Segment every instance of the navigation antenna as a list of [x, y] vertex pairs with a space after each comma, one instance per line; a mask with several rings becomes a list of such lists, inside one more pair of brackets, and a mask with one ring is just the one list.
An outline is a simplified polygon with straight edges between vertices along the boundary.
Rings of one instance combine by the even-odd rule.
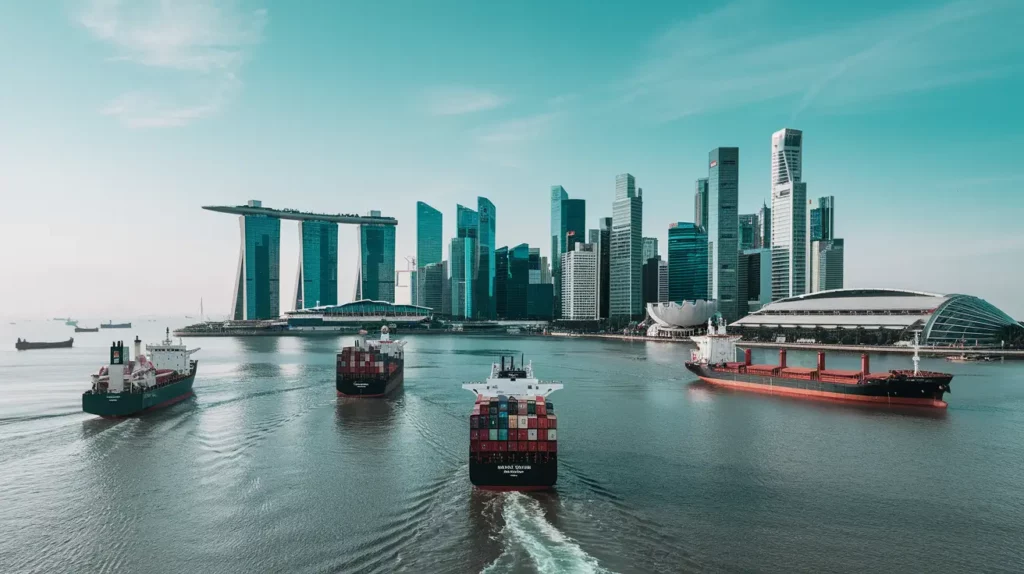
[[913, 357], [914, 369], [914, 376], [918, 376], [920, 374], [919, 367], [920, 357], [919, 353], [920, 345], [919, 339], [920, 331], [914, 331], [914, 353]]

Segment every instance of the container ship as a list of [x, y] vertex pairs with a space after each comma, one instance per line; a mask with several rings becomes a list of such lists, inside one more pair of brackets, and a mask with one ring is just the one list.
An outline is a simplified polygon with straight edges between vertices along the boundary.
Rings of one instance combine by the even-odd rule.
[[868, 354], [863, 354], [860, 371], [826, 369], [824, 352], [818, 352], [816, 369], [787, 366], [786, 349], [780, 350], [779, 365], [752, 365], [750, 349], [744, 350], [744, 362], [735, 362], [736, 344], [740, 337], [727, 335], [724, 324], [716, 328], [709, 320], [708, 335], [691, 337], [698, 347], [685, 367], [707, 383], [741, 390], [806, 398], [829, 399], [891, 405], [906, 405], [945, 408], [944, 393], [950, 392], [951, 374], [923, 371], [919, 369], [918, 341], [915, 336], [914, 370], [892, 370], [882, 373], [871, 373]]
[[25, 350], [48, 349], [53, 348], [71, 348], [75, 339], [71, 338], [65, 341], [53, 342], [32, 342], [18, 338], [16, 342], [16, 350], [20, 351]]
[[168, 330], [166, 339], [160, 345], [146, 345], [148, 356], [141, 353], [141, 341], [137, 336], [134, 342], [134, 360], [129, 354], [129, 350], [120, 340], [111, 344], [109, 363], [92, 376], [92, 387], [82, 395], [82, 411], [106, 418], [117, 418], [130, 416], [171, 405], [192, 396], [192, 388], [197, 369], [197, 361], [189, 359], [191, 355], [199, 350], [173, 344]]
[[367, 398], [376, 397], [383, 397], [402, 387], [404, 379], [404, 349], [405, 341], [391, 339], [388, 327], [383, 326], [379, 340], [370, 340], [356, 339], [353, 346], [344, 347], [337, 355], [336, 389], [338, 396]]
[[469, 474], [471, 483], [478, 488], [493, 490], [544, 490], [552, 488], [557, 480], [557, 420], [552, 403], [546, 399], [549, 394], [564, 387], [562, 384], [538, 381], [533, 372], [532, 363], [516, 367], [511, 357], [507, 368], [504, 356], [499, 363], [493, 364], [490, 376], [485, 382], [464, 384], [463, 388], [474, 392], [477, 398], [470, 417]]

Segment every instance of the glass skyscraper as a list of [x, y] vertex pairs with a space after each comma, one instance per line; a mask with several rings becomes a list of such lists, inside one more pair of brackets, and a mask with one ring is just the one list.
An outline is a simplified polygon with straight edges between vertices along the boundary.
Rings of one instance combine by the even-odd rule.
[[643, 314], [642, 295], [642, 190], [636, 188], [634, 177], [629, 173], [616, 176], [616, 197], [613, 203], [613, 221], [611, 239], [609, 317], [624, 319], [638, 318]]
[[811, 242], [811, 292], [842, 289], [844, 281], [844, 240], [839, 237], [826, 240], [816, 240]]
[[770, 249], [771, 243], [771, 220], [772, 222], [771, 208], [764, 204], [757, 214], [758, 234], [756, 248], [765, 248]]
[[709, 207], [708, 232], [709, 266], [708, 296], [717, 302], [717, 308], [728, 323], [739, 319], [738, 294], [738, 178], [739, 150], [733, 146], [713, 149], [709, 154]]
[[695, 189], [695, 197], [694, 220], [695, 224], [699, 227], [706, 229], [708, 224], [708, 194], [709, 190], [708, 185], [708, 178], [700, 178], [696, 180]]
[[442, 261], [430, 264], [422, 267], [418, 274], [420, 287], [419, 298], [419, 305], [426, 307], [431, 308], [435, 314], [444, 314], [444, 306], [443, 296], [448, 291], [444, 288], [444, 284], [448, 281], [446, 263]]
[[[440, 211], [423, 202], [417, 202], [417, 220], [416, 224], [417, 232], [416, 262], [417, 268], [417, 283], [415, 291], [416, 297], [411, 303], [420, 304], [418, 300], [423, 290], [423, 269], [430, 264], [441, 262], [443, 258], [443, 217]], [[439, 309], [434, 310], [439, 313]]]
[[329, 305], [338, 305], [338, 282], [338, 223], [302, 220], [298, 222], [299, 229], [300, 263], [297, 277], [295, 309], [299, 309]]
[[508, 247], [502, 247], [494, 251], [495, 259], [494, 295], [495, 305], [495, 316], [498, 318], [507, 318], [507, 292], [509, 273], [509, 251]]
[[757, 214], [744, 214], [738, 216], [738, 224], [739, 242], [740, 250], [752, 249], [758, 244], [758, 218]]
[[233, 319], [239, 320], [274, 319], [280, 317], [280, 292], [279, 288], [280, 252], [280, 222], [278, 218], [259, 215], [240, 215], [241, 244], [234, 296]]
[[564, 252], [563, 244], [565, 237], [562, 231], [562, 223], [563, 221], [561, 211], [563, 201], [568, 199], [569, 197], [565, 189], [560, 185], [551, 186], [550, 195], [550, 205], [551, 211], [550, 216], [551, 254], [550, 252], [551, 270], [551, 274], [555, 284], [554, 291], [555, 298], [557, 298], [560, 287], [559, 270], [560, 260], [560, 254]]
[[772, 137], [772, 204], [771, 208], [772, 224], [771, 234], [772, 264], [772, 301], [804, 294], [807, 288], [807, 248], [807, 184], [802, 182], [802, 131], [787, 128], [774, 133]]
[[668, 230], [668, 299], [676, 302], [702, 300], [708, 300], [708, 237], [701, 227], [689, 222], [671, 223]]
[[818, 198], [818, 207], [809, 210], [809, 241], [830, 240], [834, 237], [834, 196], [827, 196]]
[[609, 315], [610, 287], [610, 262], [612, 221], [612, 217], [604, 217], [599, 219], [599, 235], [597, 243], [598, 247], [599, 267], [599, 317], [603, 319], [607, 319]]
[[452, 243], [449, 256], [451, 277], [452, 315], [465, 318], [473, 318], [475, 311], [475, 290], [474, 285], [476, 277], [475, 267], [477, 256], [477, 241], [479, 230], [479, 217], [477, 212], [461, 205], [457, 205], [456, 221], [457, 229], [457, 237]]
[[[356, 298], [395, 303], [395, 226], [367, 224], [360, 224], [360, 275]], [[371, 215], [380, 215], [375, 210]]]
[[476, 291], [474, 299], [474, 316], [483, 319], [490, 319], [495, 317], [495, 276], [496, 270], [494, 256], [495, 247], [496, 213], [494, 204], [486, 198], [478, 197], [478, 208], [477, 213], [478, 219], [477, 248], [475, 266], [476, 275], [474, 285]]
[[511, 319], [523, 319], [527, 318], [528, 297], [531, 272], [532, 274], [531, 263], [539, 264], [539, 251], [535, 257], [531, 257], [531, 250], [528, 244], [521, 244], [509, 250], [508, 255], [508, 277], [506, 291], [506, 318]]
[[569, 252], [575, 244], [584, 243], [586, 242], [585, 234], [586, 230], [586, 205], [585, 200], [579, 199], [567, 199], [562, 201], [561, 214], [561, 254]]

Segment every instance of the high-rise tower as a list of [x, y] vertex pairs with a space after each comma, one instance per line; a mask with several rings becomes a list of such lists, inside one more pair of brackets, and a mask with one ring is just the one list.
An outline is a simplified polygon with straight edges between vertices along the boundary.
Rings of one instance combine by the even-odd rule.
[[639, 318], [643, 313], [642, 294], [642, 191], [636, 188], [634, 176], [627, 173], [616, 176], [616, 197], [613, 203], [613, 218], [610, 261], [610, 288], [609, 317], [621, 319]]
[[725, 320], [731, 322], [739, 319], [738, 292], [738, 200], [739, 150], [735, 147], [714, 148], [709, 154], [708, 235], [709, 261], [709, 296], [717, 302], [717, 308]]
[[[356, 299], [365, 299], [395, 303], [395, 226], [372, 224], [360, 224], [360, 255], [359, 278], [357, 285]], [[370, 217], [380, 217], [380, 211], [370, 211]]]
[[483, 319], [492, 319], [495, 315], [495, 276], [496, 272], [495, 255], [496, 212], [494, 204], [489, 200], [483, 197], [478, 197], [477, 211], [478, 217], [478, 225], [475, 269], [476, 277], [474, 283], [476, 291], [474, 299], [474, 316]]
[[298, 224], [299, 230], [300, 264], [298, 268], [294, 310], [324, 305], [337, 305], [338, 301], [338, 227], [338, 223], [307, 220], [300, 220]]
[[804, 294], [807, 288], [806, 280], [807, 266], [807, 195], [806, 184], [802, 182], [802, 131], [787, 128], [774, 133], [772, 137], [772, 172], [771, 176], [772, 204], [771, 208], [772, 224], [771, 232], [772, 266], [772, 300]]
[[[279, 288], [280, 252], [280, 218], [263, 215], [241, 215], [239, 219], [241, 234], [241, 246], [234, 293], [233, 318], [239, 320], [272, 319], [280, 316], [280, 292]], [[261, 202], [252, 199], [247, 206], [254, 208], [261, 208]]]

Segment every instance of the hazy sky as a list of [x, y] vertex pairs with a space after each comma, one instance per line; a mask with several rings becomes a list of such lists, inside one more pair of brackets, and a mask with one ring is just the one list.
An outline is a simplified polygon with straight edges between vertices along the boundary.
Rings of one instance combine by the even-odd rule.
[[[420, 199], [444, 211], [446, 236], [454, 235], [455, 203], [475, 206], [479, 194], [497, 205], [497, 244], [549, 246], [548, 188], [561, 183], [573, 198], [586, 198], [589, 227], [611, 212], [615, 174], [630, 171], [644, 190], [644, 235], [658, 237], [664, 255], [668, 223], [693, 220], [693, 180], [706, 175], [708, 151], [717, 146], [740, 147], [740, 212], [753, 212], [769, 197], [770, 135], [784, 126], [805, 130], [803, 176], [810, 196], [835, 195], [837, 235], [846, 239], [846, 284], [975, 294], [1024, 319], [1024, 106], [1024, 3], [1016, 0], [801, 2], [382, 1], [338, 2], [146, 0], [0, 2], [0, 316], [124, 316], [196, 312], [202, 297], [208, 313], [228, 313], [239, 244], [237, 218], [201, 210], [205, 204], [240, 204], [253, 197], [271, 206], [346, 213], [377, 209], [398, 218], [398, 269], [415, 250], [415, 202]], [[293, 297], [298, 231], [294, 222], [282, 223], [282, 310]], [[355, 227], [341, 228], [341, 300], [352, 297], [357, 246]]]

